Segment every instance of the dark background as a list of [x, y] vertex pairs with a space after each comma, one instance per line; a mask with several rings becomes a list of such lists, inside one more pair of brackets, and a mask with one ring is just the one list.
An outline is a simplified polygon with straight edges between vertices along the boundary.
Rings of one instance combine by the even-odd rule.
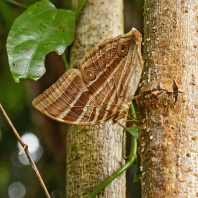
[[[32, 99], [58, 79], [65, 70], [64, 64], [61, 58], [54, 53], [47, 54], [46, 61], [47, 72], [40, 80], [36, 82], [29, 80], [23, 80], [18, 84], [15, 83], [10, 72], [7, 58], [6, 47], [6, 42], [7, 36], [13, 22], [25, 9], [3, 0], [1, 0], [0, 3], [0, 102], [4, 108], [21, 136], [26, 133], [30, 132], [36, 135], [42, 148], [42, 155], [40, 159], [37, 163], [37, 166], [43, 178], [52, 198], [65, 198], [65, 144], [64, 125], [51, 120], [41, 115], [33, 109], [31, 103]], [[25, 195], [21, 197], [28, 198], [45, 197], [43, 191], [31, 166], [22, 164], [18, 159], [17, 154], [18, 152], [17, 141], [10, 127], [0, 112], [0, 198], [13, 198], [9, 192], [13, 191], [17, 195], [17, 189], [13, 188], [14, 185], [19, 187], [23, 186], [22, 191], [25, 189]], [[133, 26], [141, 32], [142, 32], [143, 18], [143, 0], [124, 0], [125, 8], [124, 12], [125, 18], [125, 32], [128, 32]], [[127, 171], [127, 198], [140, 198], [140, 183], [132, 183], [135, 169], [133, 168]], [[58, 8], [70, 8], [70, 1], [66, 0], [53, 0], [52, 3]], [[35, 0], [20, 0], [19, 2], [27, 6], [28, 6], [36, 2]], [[16, 198], [20, 198], [20, 193], [16, 196]]]

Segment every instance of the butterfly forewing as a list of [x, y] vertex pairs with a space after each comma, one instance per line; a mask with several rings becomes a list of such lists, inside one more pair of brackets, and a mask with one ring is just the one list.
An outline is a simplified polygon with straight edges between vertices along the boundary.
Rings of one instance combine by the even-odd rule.
[[[133, 77], [137, 82], [136, 78], [140, 77], [142, 66], [142, 62], [140, 61], [136, 62], [137, 65], [133, 66], [133, 58], [137, 55], [135, 51], [139, 53], [138, 50], [139, 43], [136, 45], [134, 34], [130, 33], [111, 39], [107, 39], [99, 45], [98, 45], [90, 52], [86, 56], [91, 58], [84, 59], [81, 65], [82, 76], [85, 81], [86, 85], [91, 92], [98, 104], [104, 108], [110, 111], [117, 111], [122, 103], [127, 103], [131, 102], [125, 99], [130, 97], [130, 101], [131, 100], [137, 87], [137, 83], [134, 83], [135, 90], [130, 90], [130, 96], [127, 98], [125, 93], [129, 83], [128, 81], [133, 81]], [[93, 79], [89, 79], [86, 74], [88, 70], [94, 72], [95, 78]], [[137, 74], [137, 76], [133, 76], [133, 73], [136, 68], [138, 68], [140, 74]]]
[[[118, 100], [117, 91], [116, 91], [119, 80], [115, 78], [115, 72], [120, 68], [119, 66], [122, 60], [122, 58], [118, 57], [117, 54], [117, 47], [121, 36], [119, 36], [113, 39], [108, 39], [103, 42], [99, 45], [95, 46], [95, 48], [85, 55], [90, 58], [86, 59], [82, 59], [84, 60], [81, 65], [81, 69], [83, 77], [85, 81], [86, 85], [91, 92], [92, 94], [95, 98], [98, 104], [99, 105], [108, 110], [111, 106], [111, 110], [118, 105], [117, 104]], [[87, 74], [87, 70], [88, 72], [93, 71], [95, 78], [93, 79], [89, 79], [86, 74]]]
[[122, 117], [127, 112], [129, 103], [130, 103], [136, 90], [140, 79], [143, 66], [143, 62], [141, 56], [141, 35], [137, 30], [133, 29], [128, 33], [111, 39], [107, 39], [100, 44], [95, 46], [90, 52], [86, 53], [81, 62], [81, 72], [75, 69], [70, 69], [63, 74], [56, 83], [55, 83], [43, 93], [33, 100], [33, 105], [44, 114], [53, 119], [70, 124], [87, 125], [91, 125], [103, 123], [111, 119], [115, 121]]
[[[109, 82], [109, 79], [107, 73], [108, 62], [106, 62], [106, 60], [105, 55], [106, 55], [104, 46], [103, 48], [99, 45], [98, 45], [89, 53], [87, 53], [87, 55], [88, 59], [84, 59], [86, 60], [82, 62], [81, 67], [82, 74], [85, 81], [86, 85], [96, 99], [98, 105], [103, 106], [106, 110], [106, 107], [103, 101], [108, 95], [109, 93], [109, 86], [111, 86], [111, 82]], [[88, 72], [89, 74], [91, 70], [92, 72], [95, 77], [94, 79], [90, 78], [89, 77], [87, 74]], [[110, 52], [107, 53], [110, 54]]]

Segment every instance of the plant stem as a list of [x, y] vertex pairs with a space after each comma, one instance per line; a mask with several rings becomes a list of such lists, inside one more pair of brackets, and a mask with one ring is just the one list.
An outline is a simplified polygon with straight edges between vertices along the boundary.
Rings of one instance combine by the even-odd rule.
[[125, 165], [123, 166], [119, 169], [112, 175], [108, 178], [92, 192], [87, 198], [93, 198], [99, 193], [110, 183], [116, 178], [129, 168], [131, 167], [134, 162], [136, 158], [137, 146], [137, 142], [136, 138], [132, 137], [131, 140], [131, 144], [130, 155]]
[[135, 109], [133, 103], [131, 101], [130, 105], [130, 109], [131, 113], [135, 119], [137, 118]]
[[11, 3], [17, 6], [27, 9], [28, 7], [29, 6], [25, 6], [25, 5], [18, 2], [14, 0], [7, 0], [7, 2]]
[[[126, 164], [119, 169], [112, 175], [108, 178], [93, 191], [87, 198], [93, 198], [99, 193], [110, 183], [116, 178], [129, 168], [131, 167], [134, 162], [136, 158], [137, 148], [137, 142], [136, 137], [135, 139], [132, 135], [131, 139], [131, 143], [130, 154], [126, 163]], [[132, 103], [131, 102], [130, 109], [131, 113], [135, 115], [133, 116], [136, 117], [135, 110], [135, 109]]]
[[85, 5], [87, 0], [81, 0], [78, 5], [75, 11], [75, 18], [77, 19], [80, 13]]

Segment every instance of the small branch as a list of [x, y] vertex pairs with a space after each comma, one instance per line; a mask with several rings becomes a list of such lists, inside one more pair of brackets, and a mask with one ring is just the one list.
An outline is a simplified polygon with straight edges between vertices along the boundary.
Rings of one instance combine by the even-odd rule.
[[19, 153], [18, 155], [20, 156], [25, 150], [27, 147], [27, 145], [25, 145]]
[[[50, 198], [50, 196], [45, 185], [39, 172], [33, 160], [30, 155], [27, 144], [24, 143], [14, 126], [6, 113], [1, 104], [0, 102], [0, 109], [2, 112], [8, 123], [12, 129], [15, 135], [23, 148], [23, 150], [24, 150], [29, 161], [37, 176], [43, 189], [46, 196], [46, 198]], [[20, 151], [19, 155], [21, 153]]]

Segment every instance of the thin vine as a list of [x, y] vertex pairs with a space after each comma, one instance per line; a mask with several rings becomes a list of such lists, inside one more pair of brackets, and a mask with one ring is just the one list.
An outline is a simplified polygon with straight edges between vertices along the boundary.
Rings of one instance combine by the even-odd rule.
[[[127, 162], [119, 169], [113, 174], [102, 183], [93, 191], [91, 193], [87, 198], [93, 198], [99, 193], [109, 184], [120, 175], [125, 171], [132, 166], [136, 158], [137, 150], [137, 139], [133, 136], [132, 135], [131, 140], [130, 154], [129, 154]], [[131, 102], [130, 109], [131, 113], [136, 119], [136, 114], [135, 109], [132, 103]]]

